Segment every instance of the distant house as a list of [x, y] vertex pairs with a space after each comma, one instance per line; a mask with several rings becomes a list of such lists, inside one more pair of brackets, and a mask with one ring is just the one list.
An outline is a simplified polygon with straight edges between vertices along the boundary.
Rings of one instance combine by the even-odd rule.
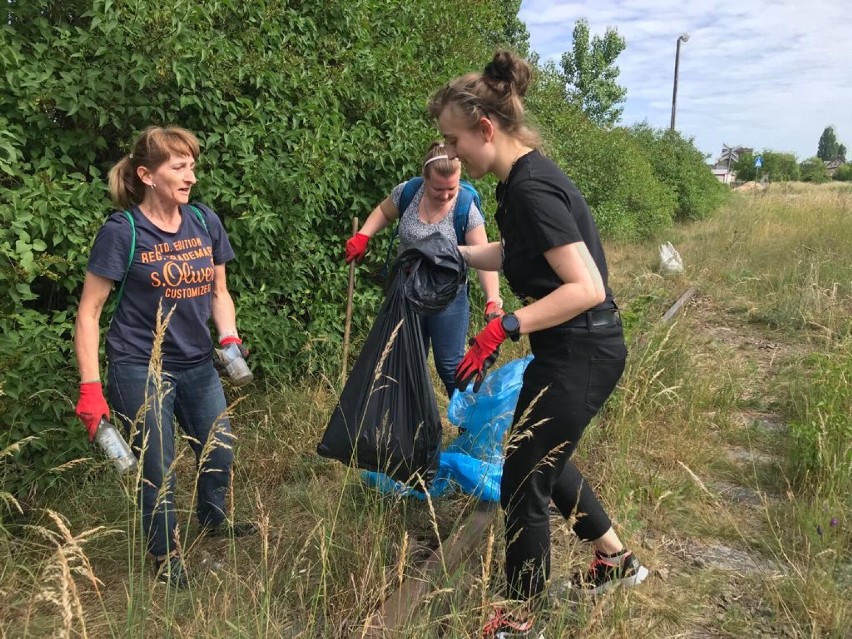
[[825, 164], [829, 174], [833, 179], [835, 173], [839, 167], [845, 165], [846, 161], [845, 157], [839, 156], [829, 161], [825, 161]]
[[720, 155], [712, 166], [711, 170], [716, 179], [725, 184], [729, 184], [736, 181], [736, 173], [732, 170], [732, 166], [736, 163], [740, 156], [744, 154], [753, 154], [753, 148], [738, 146], [729, 146], [723, 144], [722, 151]]
[[717, 180], [724, 184], [729, 184], [736, 181], [736, 173], [725, 166], [720, 167], [715, 165], [710, 168], [712, 173]]

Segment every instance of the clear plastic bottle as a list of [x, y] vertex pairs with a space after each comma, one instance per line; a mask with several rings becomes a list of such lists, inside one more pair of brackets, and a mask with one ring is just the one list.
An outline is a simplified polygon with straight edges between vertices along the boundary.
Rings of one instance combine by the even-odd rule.
[[253, 374], [248, 367], [236, 343], [229, 343], [221, 349], [217, 349], [217, 355], [232, 383], [236, 386], [242, 386], [247, 384], [253, 380]]
[[95, 435], [95, 440], [108, 458], [112, 461], [118, 472], [122, 475], [128, 474], [136, 469], [137, 461], [130, 448], [118, 430], [114, 425], [102, 418]]

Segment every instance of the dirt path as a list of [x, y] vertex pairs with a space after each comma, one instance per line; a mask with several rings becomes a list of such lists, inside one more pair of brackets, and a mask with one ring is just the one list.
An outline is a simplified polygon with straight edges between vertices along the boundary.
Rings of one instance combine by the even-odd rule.
[[[763, 537], [771, 534], [772, 512], [784, 498], [782, 443], [787, 426], [772, 409], [774, 381], [780, 357], [789, 347], [768, 337], [763, 326], [745, 323], [742, 316], [726, 313], [704, 297], [699, 297], [690, 304], [685, 321], [697, 331], [697, 359], [711, 362], [723, 352], [732, 369], [750, 372], [739, 386], [734, 405], [739, 407], [730, 415], [728, 427], [712, 432], [724, 456], [701, 476], [689, 472], [705, 494], [719, 520], [719, 536], [677, 534], [657, 540], [658, 559], [662, 561], [658, 572], [672, 581], [676, 578], [700, 590], [704, 581], [713, 585], [703, 606], [692, 614], [688, 629], [681, 636], [696, 639], [711, 637], [793, 637], [792, 631], [773, 621], [774, 611], [760, 594], [763, 589], [756, 584], [783, 578], [787, 571], [786, 563], [767, 552]], [[745, 621], [734, 630], [727, 630], [738, 617]]]

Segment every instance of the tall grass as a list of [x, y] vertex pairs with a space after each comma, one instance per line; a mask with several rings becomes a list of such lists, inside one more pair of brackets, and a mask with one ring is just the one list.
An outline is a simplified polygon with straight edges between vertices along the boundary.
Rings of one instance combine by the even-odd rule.
[[[656, 244], [608, 246], [613, 282], [629, 328], [631, 356], [618, 390], [582, 441], [575, 458], [606, 504], [619, 534], [653, 570], [651, 579], [634, 592], [618, 592], [596, 601], [569, 602], [558, 586], [588, 561], [588, 550], [574, 538], [566, 524], [554, 520], [552, 604], [544, 617], [546, 636], [623, 637], [732, 636], [843, 637], [852, 623], [847, 605], [852, 596], [849, 442], [849, 391], [852, 264], [844, 255], [852, 240], [849, 193], [833, 188], [772, 187], [768, 193], [738, 197], [712, 220], [677, 228], [671, 236], [688, 268], [682, 277], [667, 280], [655, 272]], [[419, 564], [464, 522], [473, 502], [465, 497], [422, 502], [385, 496], [363, 486], [355, 473], [314, 453], [340, 389], [326, 379], [252, 387], [231, 412], [236, 458], [228, 517], [257, 521], [260, 531], [254, 538], [215, 540], [197, 536], [193, 503], [197, 471], [187, 441], [178, 442], [176, 510], [181, 528], [181, 548], [194, 581], [188, 591], [174, 591], [153, 580], [145, 552], [134, 481], [124, 486], [104, 461], [46, 496], [27, 527], [0, 531], [0, 636], [173, 637], [476, 637], [489, 606], [501, 595], [503, 545], [501, 520], [497, 518], [480, 553], [459, 570], [424, 576]], [[382, 634], [371, 625], [372, 615], [402, 580], [428, 578], [433, 594], [413, 610], [405, 631]], [[695, 285], [701, 294], [670, 326], [659, 326], [656, 321], [685, 288]], [[726, 550], [753, 560], [760, 572], [734, 562], [729, 570], [701, 563], [703, 557]], [[735, 465], [725, 454], [731, 448], [783, 455], [779, 461]], [[739, 485], [755, 494], [753, 505], [734, 502], [718, 493], [719, 483]], [[790, 424], [790, 432], [765, 433], [749, 416], [766, 414]], [[504, 348], [503, 361], [524, 354], [520, 345]]]

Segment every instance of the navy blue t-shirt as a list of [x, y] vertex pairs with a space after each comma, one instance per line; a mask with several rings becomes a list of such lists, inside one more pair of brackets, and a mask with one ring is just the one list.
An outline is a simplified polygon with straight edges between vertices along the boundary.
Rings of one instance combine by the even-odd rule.
[[[202, 211], [207, 229], [188, 206], [181, 206], [182, 219], [178, 230], [172, 234], [154, 226], [136, 206], [130, 209], [136, 225], [136, 243], [134, 257], [126, 281], [123, 295], [113, 317], [106, 339], [107, 356], [110, 362], [147, 365], [150, 359], [158, 309], [162, 302], [163, 318], [174, 309], [166, 331], [162, 348], [163, 367], [168, 370], [190, 368], [211, 358], [213, 346], [208, 324], [210, 318], [215, 265], [224, 264], [234, 258], [234, 253], [221, 221], [213, 211], [198, 204], [194, 205]], [[89, 272], [121, 283], [127, 269], [132, 233], [130, 222], [122, 211], [112, 214], [100, 229], [93, 244], [88, 264]]]

